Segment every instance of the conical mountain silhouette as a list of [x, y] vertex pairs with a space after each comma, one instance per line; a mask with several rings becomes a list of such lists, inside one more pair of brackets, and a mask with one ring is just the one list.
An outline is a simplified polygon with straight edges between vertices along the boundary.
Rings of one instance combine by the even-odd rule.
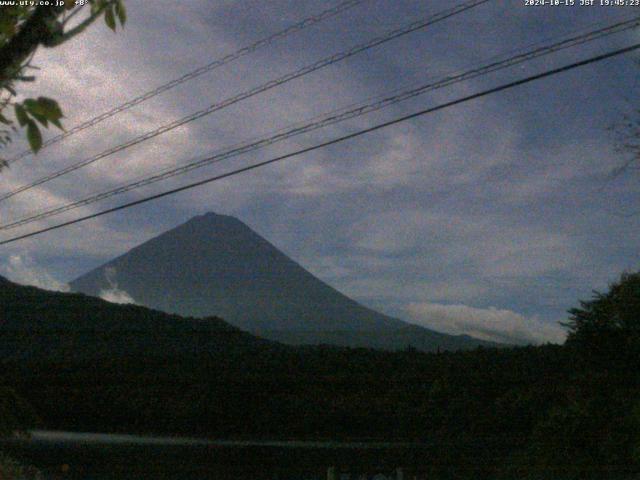
[[105, 292], [114, 291], [127, 294], [137, 303], [170, 313], [198, 317], [217, 316], [242, 329], [265, 338], [295, 344], [329, 344], [394, 349], [413, 347], [424, 350], [471, 348], [488, 343], [465, 336], [445, 335], [386, 316], [361, 305], [315, 277], [238, 219], [230, 216], [210, 213], [197, 217], [134, 248], [125, 254], [69, 283], [73, 290], [95, 296], [105, 296]]

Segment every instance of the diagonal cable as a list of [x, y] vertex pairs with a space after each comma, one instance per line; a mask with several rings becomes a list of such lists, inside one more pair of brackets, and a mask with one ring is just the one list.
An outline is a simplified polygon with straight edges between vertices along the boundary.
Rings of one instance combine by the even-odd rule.
[[393, 30], [362, 44], [357, 45], [346, 51], [330, 56], [254, 88], [227, 99], [175, 121], [148, 132], [129, 141], [111, 148], [96, 155], [76, 163], [9, 192], [0, 196], [0, 202], [25, 191], [94, 163], [99, 160], [155, 137], [198, 119], [293, 80], [341, 61], [364, 51], [426, 27], [485, 3], [491, 0], [470, 0], [421, 20], [413, 22], [403, 27]]
[[313, 131], [333, 124], [364, 115], [412, 98], [430, 91], [448, 86], [529, 61], [542, 56], [550, 54], [640, 26], [640, 17], [635, 17], [600, 29], [579, 35], [476, 68], [457, 74], [450, 75], [443, 78], [377, 101], [327, 114], [316, 121], [280, 131], [271, 136], [229, 148], [178, 167], [167, 168], [155, 174], [127, 184], [52, 209], [46, 210], [0, 226], [0, 231], [12, 229], [84, 206], [194, 170], [280, 142], [295, 136]]
[[486, 90], [406, 115], [318, 144], [243, 167], [224, 173], [156, 194], [121, 205], [88, 215], [1, 241], [0, 245], [5, 245], [50, 231], [58, 229], [155, 200], [256, 169], [291, 158], [295, 157], [377, 131], [387, 127], [489, 95], [578, 68], [634, 51], [640, 49], [640, 42], [630, 46], [612, 51], [570, 64], [517, 80]]
[[[68, 137], [94, 126], [105, 120], [125, 111], [175, 87], [243, 57], [271, 44], [276, 41], [330, 18], [334, 17], [368, 0], [348, 0], [315, 15], [306, 18], [282, 30], [238, 50], [219, 59], [213, 61], [132, 99], [101, 114], [77, 125], [70, 129], [45, 141], [41, 147], [44, 148], [57, 143]], [[9, 165], [31, 154], [33, 150], [27, 149], [6, 161]]]

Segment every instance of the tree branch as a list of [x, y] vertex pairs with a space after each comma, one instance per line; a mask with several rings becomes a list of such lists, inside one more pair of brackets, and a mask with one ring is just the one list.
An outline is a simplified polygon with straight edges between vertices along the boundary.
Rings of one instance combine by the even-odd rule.
[[110, 3], [106, 3], [100, 7], [87, 18], [79, 24], [70, 30], [58, 36], [47, 45], [51, 47], [57, 46], [63, 43], [77, 35], [81, 33], [98, 18], [109, 4]]
[[3, 83], [11, 79], [14, 74], [19, 70], [22, 63], [40, 44], [49, 42], [55, 34], [50, 27], [52, 22], [56, 20], [59, 14], [64, 11], [64, 7], [46, 6], [37, 6], [30, 18], [24, 23], [19, 33], [14, 36], [11, 40], [0, 49], [0, 83]]

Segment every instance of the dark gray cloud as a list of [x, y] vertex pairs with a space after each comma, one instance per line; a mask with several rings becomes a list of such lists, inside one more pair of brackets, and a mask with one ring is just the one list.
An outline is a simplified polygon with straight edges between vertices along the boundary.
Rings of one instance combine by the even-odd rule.
[[[344, 292], [383, 311], [448, 330], [481, 334], [483, 324], [498, 338], [501, 332], [530, 340], [559, 340], [555, 324], [578, 299], [588, 297], [592, 288], [602, 289], [622, 271], [637, 269], [640, 216], [624, 217], [624, 213], [640, 209], [640, 182], [632, 173], [608, 182], [607, 174], [624, 159], [614, 151], [612, 134], [607, 129], [623, 112], [638, 80], [632, 54], [471, 102], [336, 146], [153, 203], [2, 248], [5, 274], [10, 267], [17, 278], [15, 256], [63, 282], [196, 214], [211, 210], [238, 216], [303, 265]], [[105, 189], [226, 146], [257, 137], [346, 105], [481, 64], [494, 56], [631, 15], [637, 10], [596, 7], [525, 7], [521, 1], [491, 3], [253, 98], [109, 158], [0, 205], [3, 220]], [[59, 98], [72, 125], [331, 5], [324, 2], [275, 0], [160, 2], [129, 2], [130, 23], [116, 35], [101, 25], [61, 49], [40, 52], [35, 59], [42, 70], [33, 91]], [[3, 189], [10, 189], [163, 124], [412, 20], [452, 5], [450, 1], [370, 0], [363, 6], [181, 86], [13, 167], [0, 178]], [[635, 31], [428, 94], [382, 111], [295, 139], [58, 217], [69, 218], [291, 150], [494, 85], [639, 40]]]

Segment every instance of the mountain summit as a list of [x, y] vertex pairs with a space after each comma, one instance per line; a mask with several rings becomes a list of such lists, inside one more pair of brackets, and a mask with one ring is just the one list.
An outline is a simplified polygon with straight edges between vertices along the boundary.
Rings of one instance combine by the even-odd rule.
[[394, 349], [413, 347], [424, 350], [472, 348], [486, 343], [467, 336], [445, 335], [386, 316], [361, 305], [315, 277], [238, 219], [230, 216], [210, 213], [197, 217], [138, 246], [121, 256], [71, 282], [71, 290], [106, 298], [105, 292], [115, 293], [152, 308], [186, 316], [205, 317], [215, 315], [238, 327], [265, 338], [293, 344], [329, 344]]

